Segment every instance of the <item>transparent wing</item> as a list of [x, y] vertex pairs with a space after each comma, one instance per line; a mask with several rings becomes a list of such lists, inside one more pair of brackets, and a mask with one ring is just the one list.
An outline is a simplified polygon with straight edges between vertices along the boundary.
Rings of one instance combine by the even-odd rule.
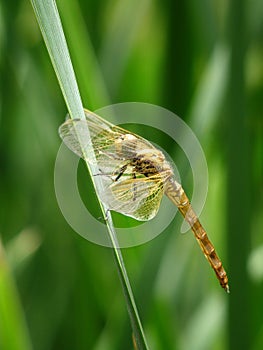
[[151, 219], [157, 214], [163, 194], [163, 182], [159, 175], [154, 175], [150, 177], [140, 177], [140, 173], [137, 178], [133, 178], [134, 174], [129, 176], [124, 175], [117, 181], [105, 186], [105, 191], [100, 195], [101, 199], [110, 209], [132, 217], [141, 221], [146, 221]]
[[[100, 195], [101, 200], [111, 209], [134, 218], [141, 221], [149, 220], [155, 216], [158, 211], [163, 194], [163, 178], [158, 173], [147, 177], [140, 173], [136, 173], [134, 168], [130, 164], [132, 159], [142, 152], [147, 153], [147, 150], [155, 151], [157, 150], [151, 143], [139, 136], [119, 127], [113, 125], [95, 114], [85, 110], [86, 120], [67, 120], [59, 129], [59, 133], [65, 144], [75, 153], [83, 158], [87, 157], [89, 161], [93, 161], [90, 151], [92, 147], [96, 157], [97, 164], [101, 174], [96, 175], [102, 175], [103, 191]], [[88, 144], [87, 127], [90, 134], [92, 144]]]
[[[59, 132], [60, 136], [66, 145], [75, 153], [84, 159], [84, 151], [89, 161], [93, 161], [91, 155], [91, 146], [93, 146], [97, 160], [102, 156], [104, 160], [108, 157], [111, 161], [115, 159], [120, 160], [131, 158], [139, 151], [143, 149], [156, 149], [151, 143], [139, 136], [119, 127], [113, 125], [92, 112], [85, 110], [86, 120], [75, 120], [69, 119], [59, 127]], [[93, 145], [88, 143], [88, 139], [87, 135], [89, 131]]]

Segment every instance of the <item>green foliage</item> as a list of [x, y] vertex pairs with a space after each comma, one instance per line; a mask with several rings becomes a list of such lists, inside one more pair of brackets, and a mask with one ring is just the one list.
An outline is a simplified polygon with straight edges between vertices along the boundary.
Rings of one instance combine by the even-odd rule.
[[[161, 236], [142, 246], [123, 250], [124, 259], [150, 349], [216, 349], [236, 348], [263, 349], [262, 307], [263, 279], [262, 190], [263, 168], [262, 157], [263, 145], [262, 106], [263, 84], [262, 5], [260, 0], [246, 3], [246, 10], [237, 11], [243, 2], [233, 1], [230, 9], [228, 2], [197, 2], [129, 0], [88, 1], [58, 0], [58, 6], [80, 89], [84, 106], [92, 110], [109, 103], [141, 101], [159, 104], [170, 109], [185, 119], [199, 138], [208, 161], [210, 183], [207, 201], [201, 219], [225, 264], [230, 277], [231, 297], [224, 294], [200, 253], [191, 234], [179, 235], [181, 220], [178, 215]], [[89, 349], [100, 350], [133, 349], [131, 329], [124, 299], [110, 249], [94, 245], [74, 233], [65, 221], [56, 202], [53, 184], [53, 171], [56, 154], [60, 143], [57, 131], [67, 112], [58, 84], [29, 1], [18, 0], [0, 3], [0, 65], [1, 75], [0, 156], [1, 168], [0, 195], [1, 199], [0, 230], [4, 254], [0, 253], [0, 349], [8, 349], [39, 349]], [[180, 153], [162, 134], [155, 136], [176, 161], [180, 157]], [[183, 178], [183, 186], [191, 193], [191, 177], [186, 174]], [[85, 184], [86, 172], [80, 174], [80, 181]], [[121, 227], [125, 224], [125, 218], [121, 218]]]

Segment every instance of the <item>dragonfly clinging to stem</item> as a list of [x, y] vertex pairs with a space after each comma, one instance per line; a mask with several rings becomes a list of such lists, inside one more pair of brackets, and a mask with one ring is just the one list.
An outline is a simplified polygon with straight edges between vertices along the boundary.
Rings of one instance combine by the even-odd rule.
[[[222, 287], [229, 293], [228, 278], [226, 272], [213, 246], [192, 207], [180, 183], [176, 181], [173, 170], [163, 153], [145, 139], [133, 133], [112, 124], [92, 112], [85, 110], [86, 120], [69, 119], [60, 126], [59, 133], [65, 144], [75, 153], [79, 156], [90, 161], [89, 152], [94, 152], [97, 164], [103, 179], [103, 193], [99, 193], [100, 199], [106, 204], [108, 208], [141, 221], [151, 220], [157, 213], [164, 194], [175, 204], [191, 228], [205, 256], [213, 269]], [[85, 134], [88, 126], [92, 144], [85, 143]]]

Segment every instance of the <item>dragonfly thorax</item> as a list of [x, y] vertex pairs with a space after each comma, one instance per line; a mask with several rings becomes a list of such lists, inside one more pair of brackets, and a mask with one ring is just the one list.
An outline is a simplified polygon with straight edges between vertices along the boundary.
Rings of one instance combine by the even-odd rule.
[[168, 170], [169, 165], [168, 165], [162, 152], [156, 149], [157, 150], [146, 150], [142, 151], [135, 156], [131, 161], [130, 165], [133, 166], [135, 171], [141, 174], [146, 176], [146, 177], [160, 173], [164, 171]]

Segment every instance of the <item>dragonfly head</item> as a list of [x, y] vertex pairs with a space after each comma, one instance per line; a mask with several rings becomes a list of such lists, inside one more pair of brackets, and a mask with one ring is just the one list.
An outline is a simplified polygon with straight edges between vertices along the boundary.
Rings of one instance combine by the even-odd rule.
[[124, 158], [133, 158], [136, 153], [137, 139], [134, 135], [130, 134], [124, 134], [115, 140], [115, 147], [116, 153], [120, 156]]

